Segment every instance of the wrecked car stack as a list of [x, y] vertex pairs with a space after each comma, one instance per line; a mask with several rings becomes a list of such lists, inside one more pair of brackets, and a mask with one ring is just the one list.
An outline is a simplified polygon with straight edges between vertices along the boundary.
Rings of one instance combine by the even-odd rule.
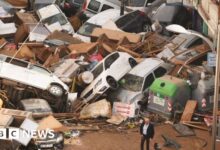
[[[175, 23], [193, 29], [190, 25], [190, 16], [184, 17], [178, 12], [183, 10], [187, 15], [192, 13], [184, 8], [163, 3], [159, 6], [145, 0], [146, 9], [142, 7], [133, 7], [126, 3], [126, 12], [120, 16], [120, 2], [113, 3], [109, 0], [97, 1], [91, 0], [87, 5], [87, 1], [75, 1], [68, 2], [56, 0], [52, 1], [28, 1], [24, 0], [12, 1], [0, 1], [0, 39], [0, 126], [6, 128], [14, 128], [27, 131], [32, 130], [41, 132], [50, 129], [54, 137], [31, 137], [15, 141], [17, 147], [41, 149], [55, 147], [63, 150], [65, 138], [64, 133], [71, 131], [70, 137], [80, 133], [75, 131], [91, 131], [104, 130], [112, 124], [111, 130], [131, 119], [138, 119], [146, 114], [153, 113], [175, 121], [177, 113], [183, 115], [180, 123], [190, 126], [194, 115], [208, 114], [213, 108], [215, 71], [213, 66], [208, 65], [208, 56], [212, 51], [212, 47], [200, 36], [188, 34], [174, 34], [165, 29], [168, 24]], [[192, 111], [192, 115], [188, 120], [184, 118], [188, 105], [192, 100], [195, 107]], [[171, 11], [173, 16], [166, 16], [165, 11]], [[208, 125], [210, 117], [203, 116]], [[89, 122], [93, 126], [88, 126]]]

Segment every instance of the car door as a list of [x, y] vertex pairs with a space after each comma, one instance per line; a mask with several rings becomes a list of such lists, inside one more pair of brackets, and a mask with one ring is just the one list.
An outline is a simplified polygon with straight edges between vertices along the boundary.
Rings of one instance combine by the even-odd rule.
[[33, 84], [32, 85], [32, 86], [45, 90], [48, 88], [49, 88], [50, 84], [51, 83], [53, 82], [53, 78], [50, 72], [43, 68], [38, 66], [32, 65], [28, 68], [29, 79], [28, 77], [29, 83]]
[[1, 78], [10, 79], [8, 80], [16, 81], [20, 83], [26, 84], [30, 83], [28, 81], [29, 76], [28, 75], [27, 69], [28, 63], [26, 62], [15, 59], [12, 59], [8, 57], [7, 56], [6, 60], [2, 60], [0, 64], [0, 74]]

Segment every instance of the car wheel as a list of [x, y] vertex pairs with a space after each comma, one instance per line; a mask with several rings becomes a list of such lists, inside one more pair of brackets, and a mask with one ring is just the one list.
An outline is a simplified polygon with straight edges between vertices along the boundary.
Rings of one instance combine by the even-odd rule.
[[152, 31], [151, 26], [150, 24], [146, 23], [145, 22], [142, 26], [142, 30], [143, 32], [147, 32], [147, 33]]
[[135, 59], [131, 58], [129, 58], [129, 63], [132, 68], [137, 65], [137, 63]]
[[54, 96], [58, 97], [62, 96], [64, 92], [62, 87], [58, 85], [54, 84], [52, 84], [49, 89], [50, 94], [54, 95]]
[[107, 78], [107, 82], [110, 86], [110, 88], [115, 89], [119, 88], [118, 87], [118, 83], [117, 82], [113, 77], [109, 76]]

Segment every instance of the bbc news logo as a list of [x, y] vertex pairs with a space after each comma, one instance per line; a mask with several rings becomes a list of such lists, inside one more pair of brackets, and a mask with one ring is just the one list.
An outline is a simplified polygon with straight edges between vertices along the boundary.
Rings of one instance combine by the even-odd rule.
[[18, 139], [19, 137], [19, 129], [17, 128], [9, 128], [11, 129], [7, 128], [0, 128], [0, 139]]
[[49, 138], [53, 138], [55, 137], [54, 130], [47, 129], [45, 130], [28, 130], [30, 131], [19, 129], [21, 128], [0, 128], [0, 139], [8, 139], [13, 140], [11, 139], [27, 138], [37, 138], [44, 139], [48, 137]]

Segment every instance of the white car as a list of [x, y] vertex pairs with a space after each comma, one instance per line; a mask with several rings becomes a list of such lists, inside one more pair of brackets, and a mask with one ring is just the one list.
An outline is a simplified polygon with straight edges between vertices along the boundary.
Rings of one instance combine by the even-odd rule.
[[40, 19], [43, 22], [50, 32], [52, 32], [56, 30], [62, 30], [66, 31], [70, 34], [73, 34], [74, 32], [74, 30], [72, 26], [65, 15], [56, 4], [52, 4], [37, 10], [37, 14]]
[[148, 97], [148, 89], [155, 79], [160, 77], [170, 72], [170, 71], [173, 67], [173, 65], [166, 63], [160, 59], [156, 58], [147, 58], [141, 62], [137, 65], [122, 78], [119, 82], [120, 87], [115, 91], [111, 92], [108, 96], [109, 99], [113, 101], [119, 101], [123, 103], [132, 104], [136, 105], [135, 106], [135, 114], [136, 116], [140, 108], [140, 104], [146, 104]]
[[115, 52], [110, 54], [104, 59], [95, 66], [92, 70], [93, 76], [94, 74], [94, 79], [91, 84], [84, 89], [80, 96], [85, 102], [96, 99], [103, 94], [108, 88], [116, 89], [118, 86], [117, 80], [118, 81], [128, 72], [137, 64], [134, 58], [128, 54], [123, 52]]
[[114, 9], [109, 9], [95, 15], [86, 21], [73, 36], [80, 39], [81, 40], [85, 42], [91, 42], [91, 38], [90, 36], [95, 28], [100, 28], [110, 20], [115, 20], [115, 19], [120, 17], [120, 10]]
[[1, 54], [0, 57], [0, 78], [6, 79], [30, 86], [43, 90], [47, 90], [48, 92], [54, 96], [59, 97], [63, 95], [68, 93], [69, 89], [67, 85], [65, 84], [48, 70], [40, 66], [31, 64], [31, 63], [18, 59], [9, 57]]
[[83, 12], [87, 15], [86, 16], [90, 18], [90, 17], [94, 16], [94, 15], [99, 13], [108, 9], [116, 9], [120, 10], [121, 2], [118, 0], [89, 0], [85, 11]]

